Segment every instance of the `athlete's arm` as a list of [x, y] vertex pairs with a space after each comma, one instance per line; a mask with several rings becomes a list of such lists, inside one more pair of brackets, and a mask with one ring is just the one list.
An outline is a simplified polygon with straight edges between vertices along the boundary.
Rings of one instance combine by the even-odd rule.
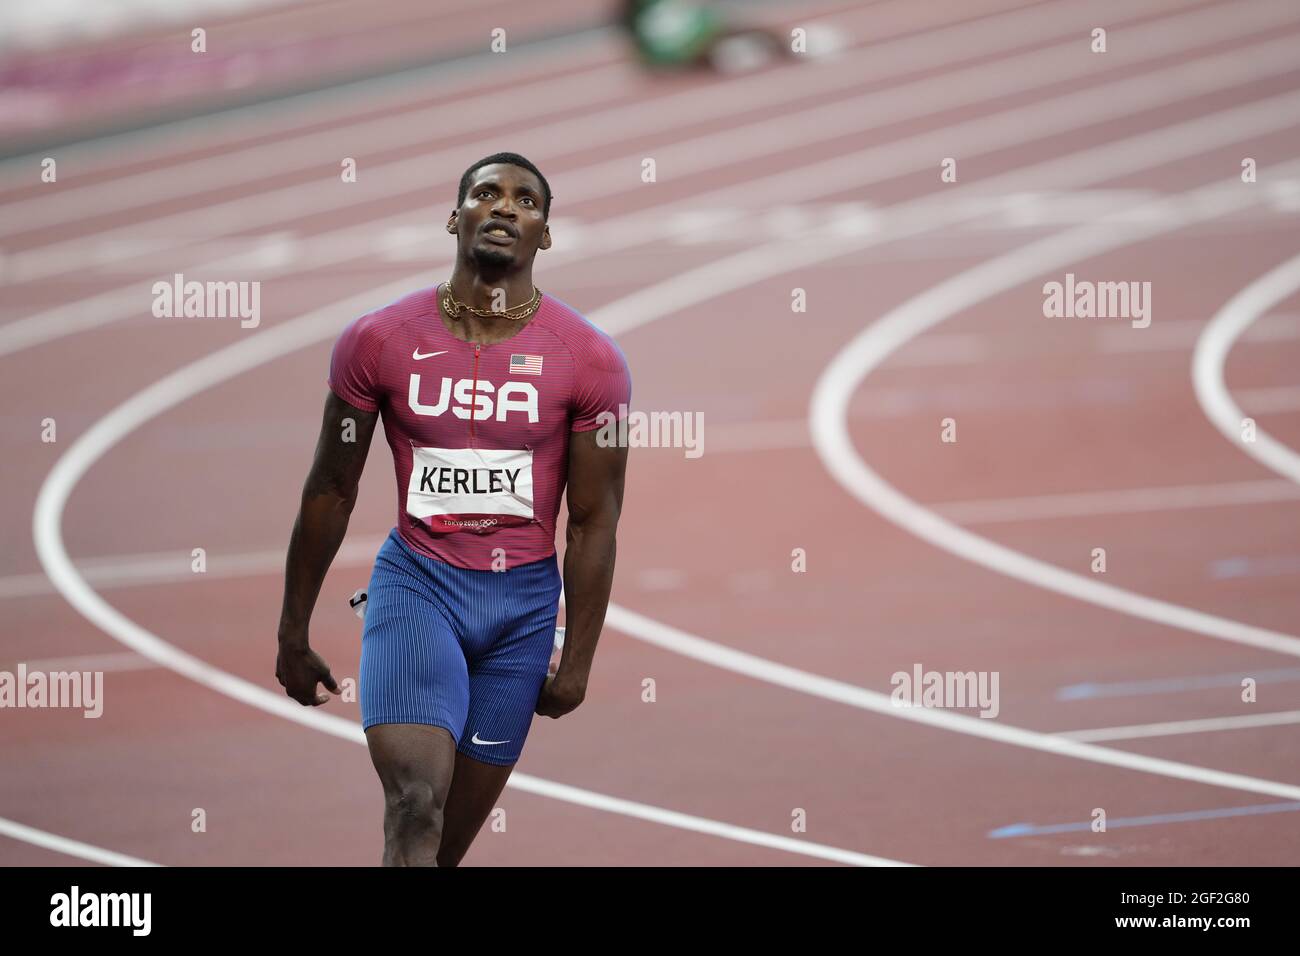
[[289, 696], [305, 705], [319, 705], [328, 701], [328, 694], [317, 694], [317, 682], [334, 694], [340, 692], [324, 660], [309, 647], [308, 626], [324, 577], [344, 537], [359, 488], [359, 483], [379, 413], [357, 409], [330, 391], [325, 404], [323, 420], [313, 462], [303, 489], [300, 508], [291, 534], [286, 565], [284, 596], [278, 634], [277, 678]]
[[575, 709], [584, 699], [590, 670], [607, 609], [615, 565], [617, 525], [621, 511], [628, 448], [619, 446], [601, 447], [597, 441], [599, 428], [571, 433], [568, 457], [568, 469], [566, 551], [563, 571], [566, 611], [566, 635], [557, 672], [546, 680], [535, 711], [542, 716], [559, 717]]

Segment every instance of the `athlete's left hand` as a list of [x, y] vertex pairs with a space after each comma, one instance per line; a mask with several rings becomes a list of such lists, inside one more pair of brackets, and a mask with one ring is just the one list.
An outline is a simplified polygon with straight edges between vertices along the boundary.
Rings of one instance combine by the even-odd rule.
[[535, 710], [536, 715], [554, 718], [558, 718], [576, 709], [585, 699], [586, 680], [576, 681], [551, 669], [540, 692]]

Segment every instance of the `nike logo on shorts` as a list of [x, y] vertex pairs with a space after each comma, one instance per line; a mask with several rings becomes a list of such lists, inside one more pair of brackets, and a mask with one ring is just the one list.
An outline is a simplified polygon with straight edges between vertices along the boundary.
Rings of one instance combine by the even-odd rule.
[[472, 743], [482, 745], [489, 746], [502, 744], [510, 742], [509, 740], [495, 741], [487, 741], [479, 738], [476, 731], [472, 737]]

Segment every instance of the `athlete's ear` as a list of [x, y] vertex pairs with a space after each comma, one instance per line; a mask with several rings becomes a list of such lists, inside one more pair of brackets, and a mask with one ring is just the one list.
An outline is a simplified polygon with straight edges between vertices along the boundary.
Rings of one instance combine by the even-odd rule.
[[544, 250], [550, 248], [552, 243], [549, 231], [549, 224], [544, 225], [540, 248]]
[[448, 233], [456, 235], [457, 231], [458, 211], [453, 211], [448, 220], [446, 228]]

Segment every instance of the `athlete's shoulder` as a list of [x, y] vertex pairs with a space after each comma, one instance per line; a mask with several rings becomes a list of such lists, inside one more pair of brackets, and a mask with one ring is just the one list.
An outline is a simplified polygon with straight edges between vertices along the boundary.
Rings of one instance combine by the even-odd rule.
[[607, 333], [597, 327], [570, 305], [548, 293], [544, 299], [537, 318], [541, 320], [541, 327], [552, 332], [569, 351], [578, 365], [610, 371], [627, 371], [626, 357], [616, 341]]
[[432, 289], [422, 289], [405, 295], [391, 303], [352, 319], [341, 331], [332, 350], [327, 384], [340, 397], [353, 406], [366, 411], [376, 411], [379, 407], [383, 393], [381, 368], [390, 343], [398, 341], [392, 334], [410, 320], [423, 314], [432, 295]]
[[353, 334], [373, 340], [384, 338], [413, 319], [427, 314], [433, 301], [434, 287], [426, 287], [406, 294], [389, 303], [357, 317], [350, 322], [348, 328]]

